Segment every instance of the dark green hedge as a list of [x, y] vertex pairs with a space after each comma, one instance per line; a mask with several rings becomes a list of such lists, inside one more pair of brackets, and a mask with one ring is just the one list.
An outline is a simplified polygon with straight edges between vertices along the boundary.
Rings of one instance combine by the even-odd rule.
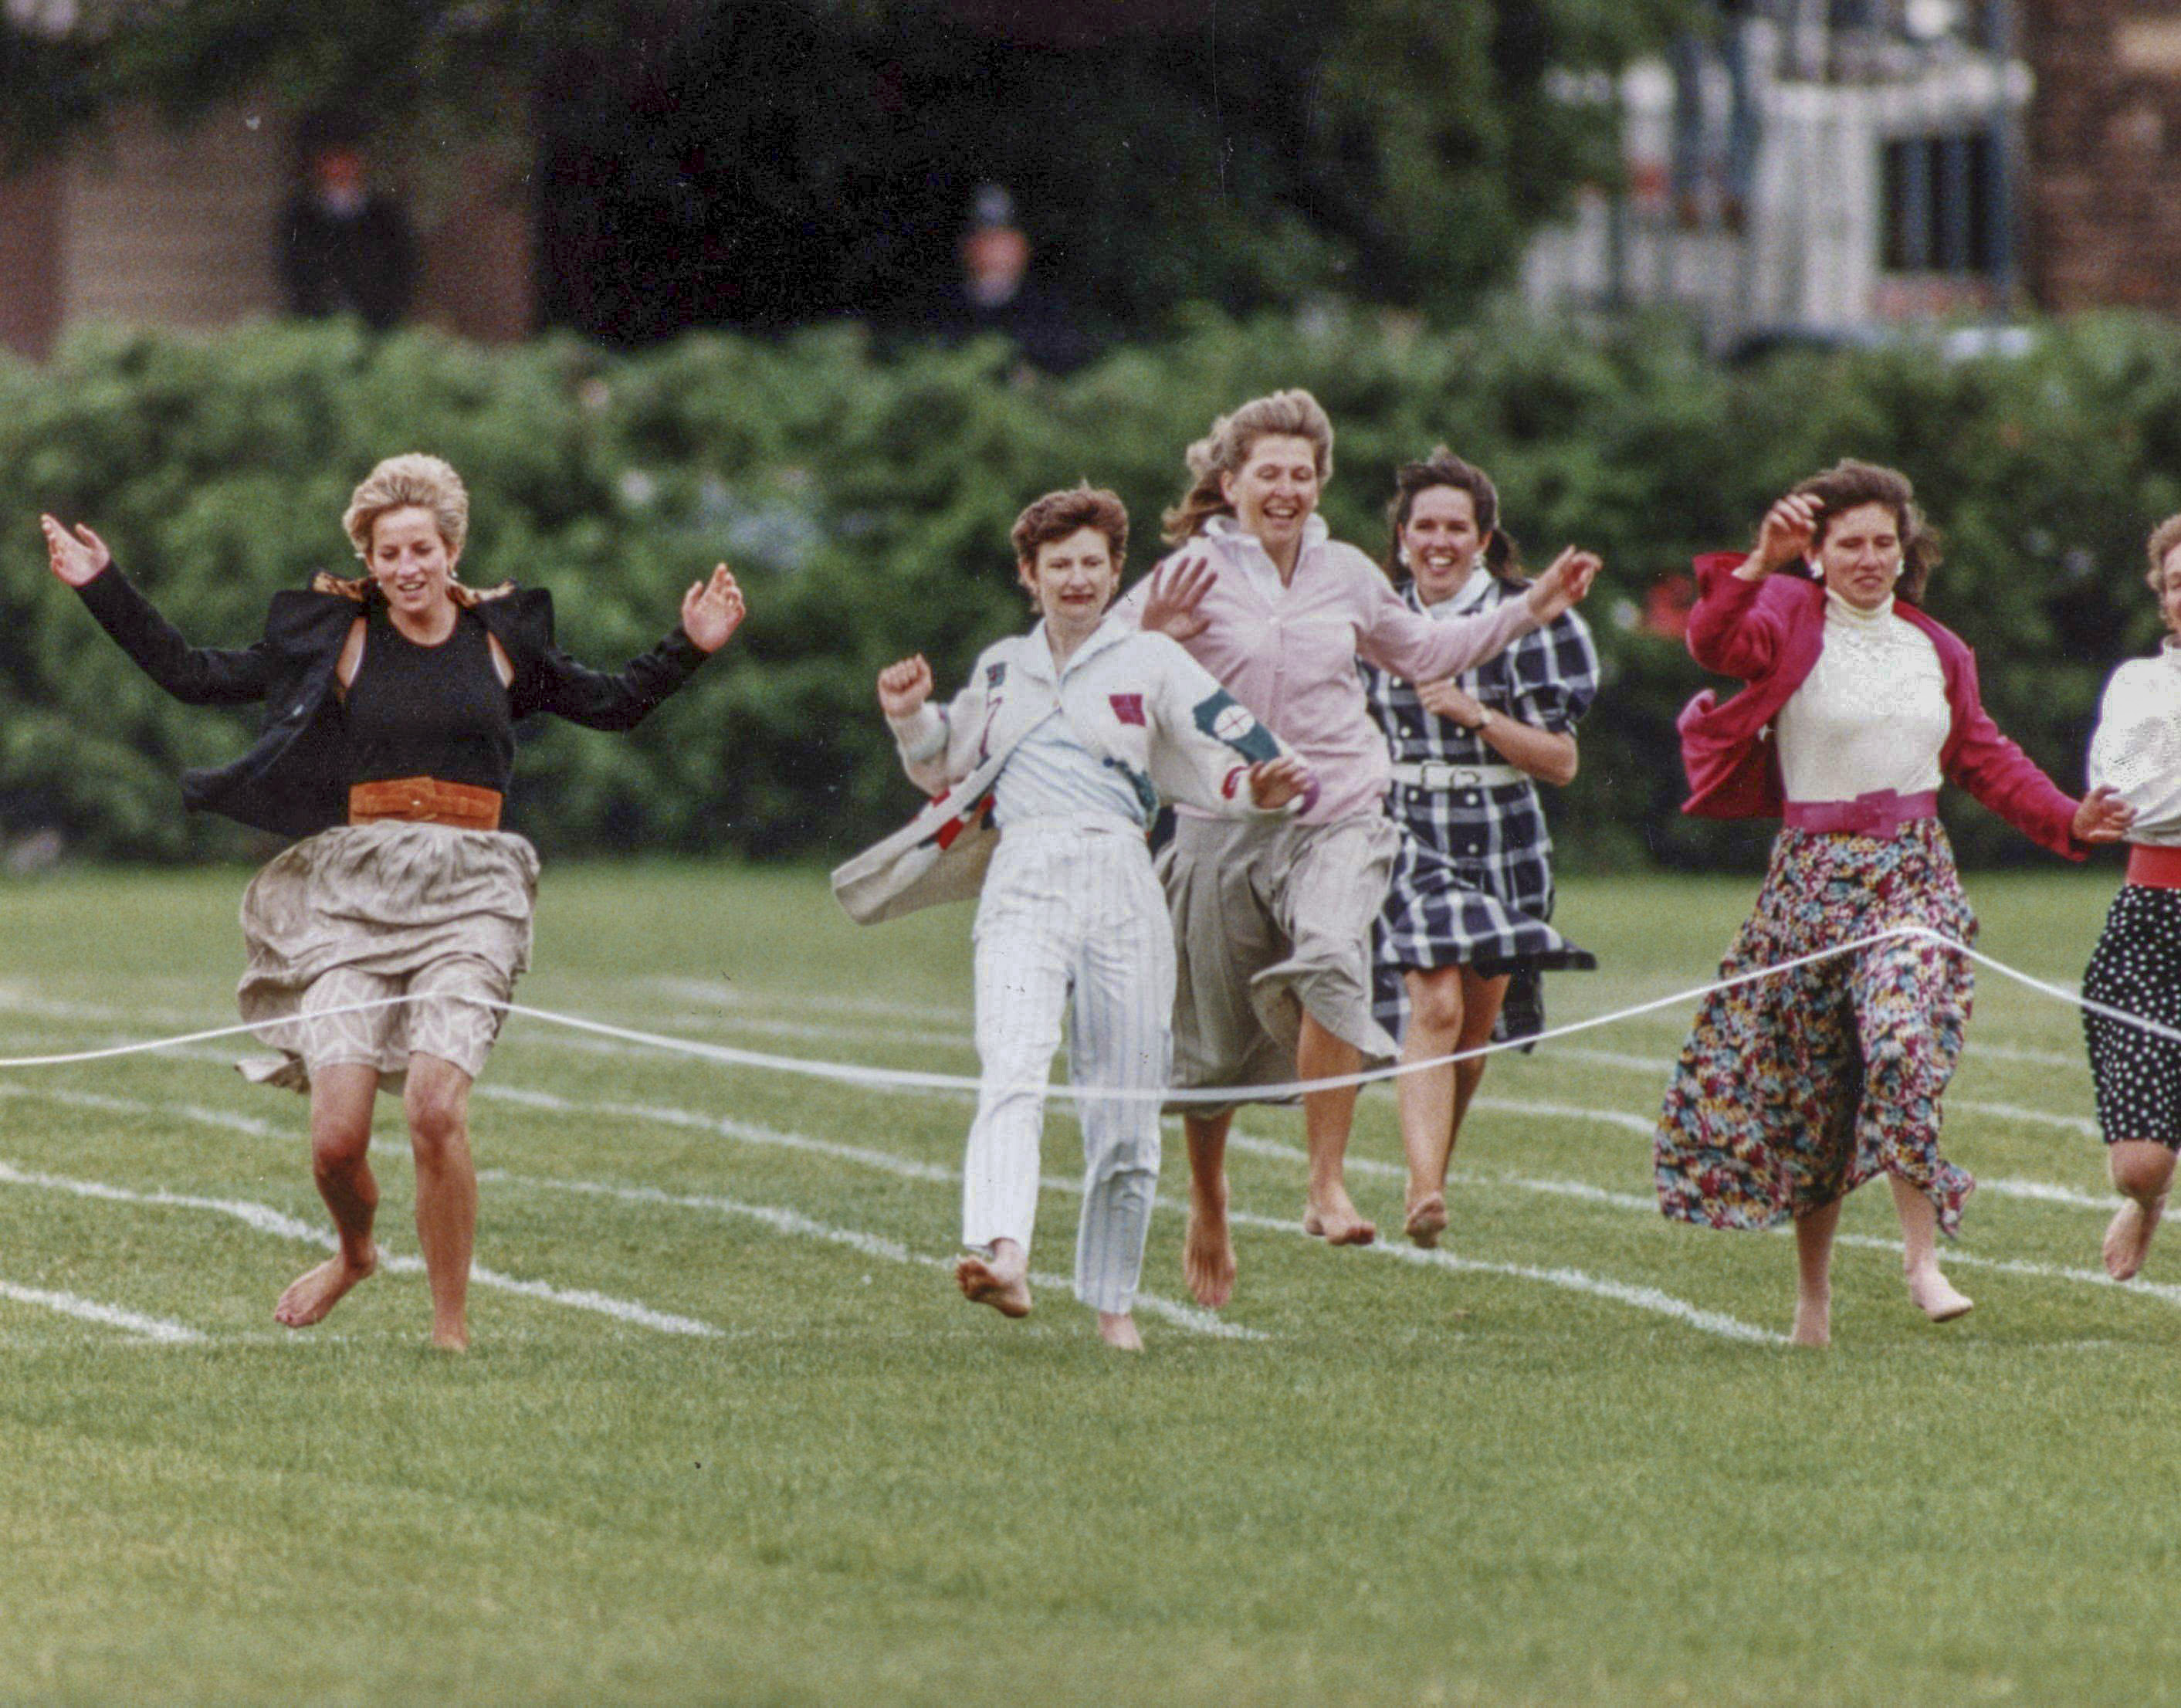
[[[1747, 858], [1764, 832], [1681, 820], [1671, 716], [1703, 679], [1679, 648], [1637, 622], [1651, 584], [1703, 549], [1744, 542], [1765, 503], [1795, 477], [1847, 453], [1908, 469], [1952, 544], [1929, 603], [1978, 649], [1994, 714], [2071, 789], [2099, 686], [2113, 661], [2156, 636], [2140, 547], [2149, 524], [2181, 506], [2181, 335], [2152, 324], [2108, 320], [2045, 329], [2029, 355], [1955, 362], [1923, 344], [1723, 373], [1667, 326], [1602, 338], [1504, 317], [1449, 336], [1335, 312], [1240, 325], [1208, 318], [1059, 384], [1022, 375], [997, 345], [877, 356], [853, 329], [826, 329], [773, 343], [704, 335], [624, 359], [562, 340], [491, 353], [419, 334], [378, 341], [343, 328], [273, 326], [210, 340], [87, 335], [46, 366], [0, 365], [0, 509], [16, 544], [0, 558], [0, 832], [54, 826], [87, 851], [161, 860], [249, 851], [244, 833], [179, 814], [174, 772], [239, 752], [251, 719], [174, 706], [140, 678], [43, 569], [36, 513], [89, 519], [184, 630], [202, 644], [246, 644], [271, 591], [350, 561], [337, 520], [351, 485], [382, 454], [432, 448], [462, 468], [475, 497], [467, 579], [514, 578], [555, 590], [565, 645], [594, 661], [618, 661], [664, 630], [687, 582], [722, 556], [742, 574], [753, 615], [727, 654], [632, 737], [544, 727], [527, 734], [514, 821], [549, 850], [651, 848], [836, 856], [894, 822], [911, 802], [875, 713], [870, 678], [886, 659], [921, 648], [951, 684], [978, 647], [1024, 620], [1005, 546], [1008, 525], [1028, 496], [1085, 475], [1119, 489], [1137, 519], [1136, 568], [1155, 556], [1157, 512], [1179, 490], [1183, 448], [1219, 409], [1277, 384], [1306, 384], [1328, 406], [1341, 434], [1325, 509], [1336, 532], [1377, 551], [1391, 467], [1443, 439], [1492, 469], [1533, 562], [1572, 538], [1604, 551], [1610, 571], [1590, 607], [1611, 675], [1557, 816], [1571, 859], [1592, 865]], [[1970, 860], [2022, 857], [2020, 840], [1979, 810], [1952, 815]]]

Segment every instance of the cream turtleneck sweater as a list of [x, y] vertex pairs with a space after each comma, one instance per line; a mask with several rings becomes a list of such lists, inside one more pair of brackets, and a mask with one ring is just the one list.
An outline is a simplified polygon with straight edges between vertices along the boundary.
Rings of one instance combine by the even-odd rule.
[[1929, 637], [1895, 612], [1891, 597], [1875, 611], [1861, 611], [1827, 590], [1823, 649], [1812, 672], [1778, 713], [1775, 732], [1785, 795], [1790, 802], [1841, 802], [1886, 788], [1905, 795], [1936, 790], [1941, 779], [1940, 755], [1951, 731], [1952, 716], [1939, 656]]

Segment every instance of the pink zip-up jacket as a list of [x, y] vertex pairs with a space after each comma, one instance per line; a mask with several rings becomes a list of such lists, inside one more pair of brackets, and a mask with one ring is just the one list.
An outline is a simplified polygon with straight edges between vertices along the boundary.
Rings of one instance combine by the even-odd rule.
[[[1417, 614], [1400, 600], [1379, 567], [1359, 550], [1330, 539], [1322, 517], [1309, 518], [1294, 575], [1284, 589], [1262, 544], [1225, 516], [1209, 518], [1205, 528], [1164, 561], [1206, 556], [1217, 572], [1199, 609], [1208, 626], [1183, 645], [1250, 711], [1309, 762], [1321, 793], [1301, 821], [1323, 823], [1382, 811], [1392, 763], [1384, 738], [1369, 716], [1356, 662], [1359, 655], [1383, 671], [1413, 681], [1432, 681], [1459, 672], [1495, 655], [1519, 636], [1539, 626], [1523, 600], [1508, 600], [1471, 616], [1443, 620]], [[1151, 578], [1147, 576], [1116, 605], [1115, 612], [1126, 624], [1139, 624]], [[1260, 575], [1244, 567], [1252, 553]]]
[[[1752, 582], [1734, 575], [1748, 555], [1720, 552], [1693, 560], [1699, 594], [1686, 632], [1690, 653], [1704, 668], [1744, 679], [1748, 685], [1722, 702], [1709, 688], [1694, 697], [1677, 719], [1684, 767], [1692, 792], [1681, 810], [1692, 815], [1725, 818], [1779, 816], [1785, 801], [1771, 721], [1813, 670], [1823, 647], [1826, 594], [1821, 583], [1786, 569]], [[1944, 776], [2041, 845], [2073, 860], [2085, 857], [2071, 829], [2078, 803], [2062, 793], [2015, 743], [2001, 733], [1980, 703], [1973, 652], [1958, 637], [1904, 600], [1892, 608], [1932, 641], [1942, 669], [1952, 722], [1939, 758]]]

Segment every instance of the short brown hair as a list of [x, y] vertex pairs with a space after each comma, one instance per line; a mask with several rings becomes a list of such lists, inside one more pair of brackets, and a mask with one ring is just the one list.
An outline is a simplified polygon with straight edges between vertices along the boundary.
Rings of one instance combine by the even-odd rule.
[[1486, 542], [1482, 553], [1488, 568], [1499, 580], [1517, 586], [1527, 583], [1516, 541], [1500, 525], [1497, 488], [1485, 472], [1440, 444], [1427, 458], [1402, 465], [1397, 472], [1395, 493], [1387, 509], [1392, 535], [1382, 567], [1398, 587], [1404, 576], [1400, 561], [1400, 533], [1407, 524], [1417, 498], [1425, 491], [1442, 487], [1466, 492], [1471, 496], [1476, 526]]
[[1019, 564], [1032, 565], [1043, 545], [1064, 539], [1084, 528], [1095, 528], [1106, 536], [1117, 575], [1126, 553], [1129, 523], [1125, 506], [1114, 491], [1090, 487], [1085, 480], [1076, 486], [1045, 494], [1023, 510], [1012, 528], [1010, 538]]
[[1222, 489], [1222, 476], [1240, 473], [1260, 439], [1278, 436], [1301, 438], [1313, 445], [1315, 469], [1321, 484], [1332, 477], [1333, 432], [1327, 412], [1309, 391], [1295, 388], [1252, 400], [1215, 420], [1207, 435], [1189, 445], [1185, 460], [1193, 482], [1180, 500], [1162, 517], [1166, 543], [1179, 545], [1194, 535], [1209, 516], [1233, 513]]
[[2166, 558], [2181, 544], [2181, 513], [2165, 519], [2152, 530], [2146, 542], [2148, 565], [2147, 583], [2162, 600], [2165, 591], [2163, 569]]
[[468, 521], [468, 495], [461, 477], [445, 460], [426, 453], [410, 453], [384, 459], [355, 489], [341, 522], [359, 556], [368, 559], [374, 525], [382, 516], [400, 508], [417, 507], [429, 511], [450, 556], [458, 557], [465, 544]]
[[1868, 504], [1883, 505], [1893, 511], [1902, 550], [1902, 569], [1894, 593], [1913, 605], [1922, 605], [1930, 573], [1941, 560], [1942, 543], [1916, 504], [1910, 480], [1897, 470], [1852, 459], [1844, 459], [1832, 467], [1803, 480], [1792, 489], [1791, 496], [1814, 496], [1819, 500], [1819, 511], [1812, 549], [1820, 547], [1834, 517]]

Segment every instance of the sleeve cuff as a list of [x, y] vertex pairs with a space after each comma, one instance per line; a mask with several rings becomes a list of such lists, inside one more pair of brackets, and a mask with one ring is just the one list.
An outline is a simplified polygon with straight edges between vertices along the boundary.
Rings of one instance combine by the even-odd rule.
[[936, 758], [946, 747], [947, 731], [945, 721], [928, 701], [908, 717], [898, 719], [889, 717], [888, 722], [904, 759], [911, 764], [920, 764]]

